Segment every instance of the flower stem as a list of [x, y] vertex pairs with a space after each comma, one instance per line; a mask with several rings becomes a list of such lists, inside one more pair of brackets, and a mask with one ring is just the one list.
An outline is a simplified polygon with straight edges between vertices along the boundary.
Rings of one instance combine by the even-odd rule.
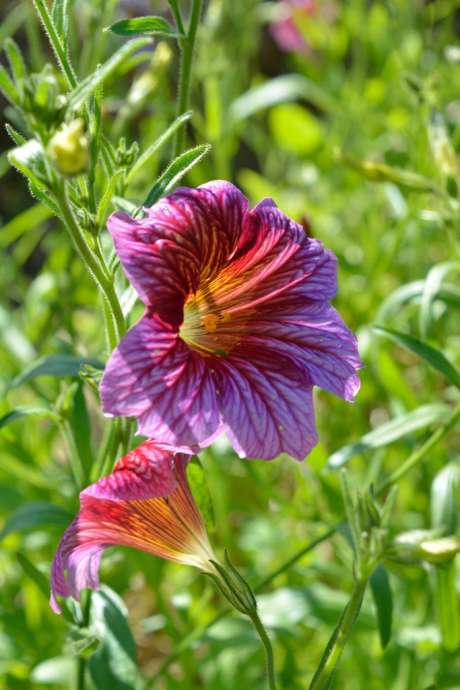
[[[185, 36], [179, 40], [180, 52], [181, 50], [179, 81], [177, 101], [177, 116], [180, 116], [188, 110], [193, 53], [196, 35], [202, 8], [202, 0], [192, 0], [192, 5], [189, 24], [187, 32]], [[184, 128], [179, 128], [176, 132], [174, 139], [173, 150], [173, 155], [176, 156], [180, 154], [182, 150], [184, 142]]]
[[356, 581], [349, 601], [335, 630], [328, 643], [321, 659], [320, 663], [310, 684], [309, 690], [326, 690], [329, 688], [333, 675], [346, 644], [349, 638], [360, 611], [367, 583], [367, 579], [360, 579]]
[[114, 288], [113, 281], [109, 274], [106, 266], [102, 264], [89, 247], [76, 221], [68, 201], [64, 185], [60, 184], [55, 193], [56, 200], [60, 209], [62, 218], [76, 249], [98, 287], [106, 303], [106, 308], [104, 312], [106, 316], [106, 329], [109, 348], [114, 349], [125, 332], [125, 321], [119, 301]]
[[274, 657], [272, 645], [268, 635], [258, 614], [255, 610], [251, 616], [252, 623], [257, 632], [264, 647], [266, 658], [266, 663], [268, 682], [270, 690], [276, 690], [276, 684], [274, 666]]
[[77, 671], [76, 686], [76, 690], [85, 690], [85, 679], [86, 663], [86, 659], [80, 656], [77, 659]]

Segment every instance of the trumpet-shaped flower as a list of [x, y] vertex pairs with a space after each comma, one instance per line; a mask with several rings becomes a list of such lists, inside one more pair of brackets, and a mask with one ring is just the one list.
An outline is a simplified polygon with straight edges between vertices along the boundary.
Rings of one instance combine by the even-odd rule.
[[240, 456], [270, 459], [284, 451], [301, 460], [317, 442], [312, 403], [312, 388], [315, 384], [351, 401], [360, 386], [356, 371], [360, 365], [356, 340], [328, 301], [336, 294], [336, 259], [319, 241], [307, 237], [302, 227], [283, 214], [269, 198], [250, 210], [246, 198], [229, 182], [214, 181], [193, 189], [182, 187], [147, 210], [147, 217], [137, 220], [124, 213], [113, 213], [108, 222], [124, 270], [146, 306], [144, 317], [127, 333], [108, 361], [100, 389], [105, 414], [133, 416], [138, 419], [139, 432], [181, 452], [192, 452], [209, 444], [224, 431]]
[[118, 461], [112, 473], [85, 489], [80, 495], [80, 512], [64, 533], [54, 558], [52, 566], [50, 605], [56, 613], [61, 612], [55, 596], [73, 597], [79, 599], [80, 591], [85, 588], [97, 589], [99, 585], [99, 568], [102, 551], [110, 545], [120, 545], [133, 547], [176, 562], [195, 566], [206, 572], [214, 572], [210, 560], [215, 558], [203, 522], [188, 485], [186, 477], [186, 466], [190, 456], [176, 455], [159, 448], [150, 440], [145, 442]]

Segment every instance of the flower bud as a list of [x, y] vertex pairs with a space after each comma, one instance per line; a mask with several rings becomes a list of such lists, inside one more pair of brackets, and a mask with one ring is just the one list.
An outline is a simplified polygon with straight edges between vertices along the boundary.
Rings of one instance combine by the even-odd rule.
[[48, 153], [56, 168], [62, 173], [68, 175], [74, 175], [83, 172], [87, 167], [89, 158], [88, 155], [88, 141], [84, 131], [84, 121], [80, 118], [63, 125], [59, 131], [52, 137], [48, 145]]

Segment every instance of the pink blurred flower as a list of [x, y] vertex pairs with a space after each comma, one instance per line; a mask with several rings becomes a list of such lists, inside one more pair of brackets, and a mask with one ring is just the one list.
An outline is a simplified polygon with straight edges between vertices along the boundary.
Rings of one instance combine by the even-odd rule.
[[60, 612], [56, 596], [73, 597], [78, 600], [82, 589], [86, 588], [97, 589], [99, 585], [99, 569], [101, 554], [107, 546], [118, 545], [136, 548], [179, 563], [192, 565], [206, 572], [214, 572], [209, 559], [215, 559], [202, 519], [189, 488], [186, 477], [186, 466], [190, 456], [176, 455], [159, 448], [150, 440], [145, 442], [118, 461], [112, 473], [85, 489], [80, 495], [80, 511], [63, 535], [52, 564], [50, 605], [56, 613]]
[[182, 452], [193, 452], [208, 445], [224, 431], [240, 456], [272, 459], [284, 451], [301, 460], [317, 442], [312, 403], [312, 388], [315, 384], [351, 401], [360, 386], [356, 371], [360, 365], [356, 340], [328, 301], [336, 294], [336, 259], [319, 241], [306, 237], [302, 227], [283, 214], [269, 198], [250, 210], [243, 194], [227, 181], [212, 181], [195, 189], [181, 188], [147, 210], [147, 217], [139, 221], [122, 212], [111, 215], [108, 225], [125, 272], [147, 307], [143, 318], [127, 333], [108, 361], [100, 389], [103, 407], [106, 414], [137, 417], [140, 433]]
[[287, 52], [305, 52], [309, 50], [309, 47], [299, 28], [297, 20], [304, 16], [310, 16], [315, 14], [318, 8], [315, 0], [282, 0], [277, 3], [278, 16], [277, 20], [272, 23], [270, 27], [271, 32], [276, 42], [281, 49]]

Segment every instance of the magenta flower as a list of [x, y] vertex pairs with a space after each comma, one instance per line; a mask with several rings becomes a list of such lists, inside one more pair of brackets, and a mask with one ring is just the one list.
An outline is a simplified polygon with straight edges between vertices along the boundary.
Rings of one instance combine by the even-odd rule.
[[297, 21], [302, 15], [307, 16], [314, 15], [317, 10], [317, 3], [313, 0], [281, 0], [277, 7], [279, 18], [271, 24], [270, 29], [273, 36], [280, 49], [289, 52], [307, 52], [309, 47], [299, 28]]
[[328, 301], [336, 294], [336, 259], [319, 241], [306, 237], [302, 227], [283, 214], [268, 198], [250, 210], [246, 198], [229, 182], [212, 181], [196, 189], [181, 188], [151, 207], [142, 221], [120, 212], [112, 215], [108, 224], [125, 271], [147, 308], [143, 317], [127, 334], [109, 359], [100, 389], [104, 410], [106, 414], [136, 416], [140, 433], [182, 452], [193, 452], [208, 445], [224, 431], [240, 456], [270, 459], [284, 451], [301, 460], [317, 442], [312, 403], [312, 388], [315, 384], [351, 401], [360, 386], [356, 371], [360, 365], [356, 340]]
[[172, 453], [159, 448], [150, 440], [145, 442], [118, 461], [112, 473], [85, 489], [80, 495], [80, 511], [63, 535], [52, 564], [50, 605], [56, 613], [60, 612], [56, 596], [73, 597], [78, 600], [82, 589], [86, 588], [97, 589], [99, 585], [98, 574], [102, 550], [111, 545], [121, 545], [136, 548], [179, 563], [192, 565], [206, 572], [214, 572], [210, 560], [215, 558], [202, 519], [189, 488], [186, 477], [186, 467], [189, 457]]

